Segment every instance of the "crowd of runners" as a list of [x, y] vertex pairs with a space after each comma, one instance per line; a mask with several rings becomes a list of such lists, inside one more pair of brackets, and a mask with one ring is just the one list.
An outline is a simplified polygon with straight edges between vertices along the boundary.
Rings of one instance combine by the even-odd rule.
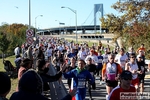
[[[100, 84], [106, 84], [106, 89], [107, 95], [106, 99], [111, 100], [120, 100], [120, 94], [116, 95], [117, 93], [124, 92], [137, 92], [144, 93], [144, 84], [145, 72], [149, 70], [145, 68], [145, 54], [146, 50], [143, 43], [136, 51], [133, 47], [125, 48], [117, 47], [110, 47], [109, 45], [105, 46], [99, 40], [98, 43], [93, 43], [90, 47], [88, 42], [82, 42], [77, 44], [73, 41], [68, 41], [64, 39], [55, 38], [51, 37], [49, 38], [39, 38], [39, 43], [34, 45], [30, 45], [24, 44], [21, 46], [22, 56], [20, 56], [20, 52], [19, 47], [16, 47], [14, 51], [16, 56], [15, 62], [17, 67], [19, 81], [22, 76], [28, 69], [32, 68], [36, 70], [42, 80], [44, 85], [43, 90], [49, 90], [48, 82], [58, 81], [62, 85], [62, 76], [68, 80], [68, 86], [70, 90], [70, 94], [66, 96], [63, 100], [68, 100], [69, 96], [72, 98], [76, 98], [76, 100], [84, 100], [86, 95], [86, 87], [88, 84], [88, 90], [91, 100], [92, 98], [91, 89], [96, 89], [95, 79], [98, 78]], [[46, 74], [50, 67], [54, 67], [58, 73], [54, 76], [50, 76]], [[17, 100], [16, 98], [18, 94], [14, 94], [13, 97]], [[58, 88], [62, 88], [60, 84]], [[19, 87], [17, 87], [18, 92]], [[15, 99], [10, 99], [13, 100]]]

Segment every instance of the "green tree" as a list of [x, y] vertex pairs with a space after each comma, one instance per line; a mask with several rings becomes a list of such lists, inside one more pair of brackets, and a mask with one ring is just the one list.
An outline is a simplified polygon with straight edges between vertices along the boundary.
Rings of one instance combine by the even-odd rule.
[[[2, 53], [3, 57], [5, 56], [3, 55], [7, 52], [10, 42], [7, 38], [6, 34], [5, 34], [2, 32], [0, 32], [0, 50]], [[3, 59], [4, 61], [4, 58]]]
[[112, 9], [113, 8], [119, 12], [119, 15], [109, 14], [107, 14], [105, 18], [101, 18], [100, 20], [102, 21], [103, 26], [109, 29], [109, 31], [114, 33], [115, 35], [115, 39], [113, 40], [116, 40], [121, 37], [122, 42], [123, 46], [127, 47], [129, 46], [133, 46], [135, 49], [140, 46], [141, 43], [144, 43], [146, 47], [147, 50], [150, 50], [149, 44], [150, 44], [150, 9], [150, 1], [148, 0], [129, 0], [131, 1], [120, 2], [116, 2], [116, 3], [112, 5]]

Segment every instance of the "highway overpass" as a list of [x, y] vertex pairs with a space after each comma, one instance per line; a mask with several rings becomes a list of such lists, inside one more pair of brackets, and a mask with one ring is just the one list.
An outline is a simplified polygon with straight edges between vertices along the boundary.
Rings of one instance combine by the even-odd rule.
[[[55, 34], [59, 35], [60, 33], [65, 34], [72, 34], [74, 30], [75, 32], [76, 30], [76, 26], [63, 26], [59, 27], [55, 27], [39, 30], [36, 32], [41, 35], [43, 34], [46, 35], [57, 35]], [[95, 30], [100, 30], [100, 25], [95, 25], [97, 26], [91, 25], [84, 25], [82, 26], [77, 26], [77, 31], [82, 31], [83, 35], [88, 29], [88, 31]], [[101, 28], [101, 31], [105, 31], [107, 34], [109, 31], [109, 30], [105, 28]]]

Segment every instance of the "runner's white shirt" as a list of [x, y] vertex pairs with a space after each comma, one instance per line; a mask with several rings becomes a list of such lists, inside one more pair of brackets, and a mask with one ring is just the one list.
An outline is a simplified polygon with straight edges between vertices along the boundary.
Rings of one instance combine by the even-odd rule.
[[104, 54], [102, 55], [103, 57], [103, 63], [107, 63], [108, 61], [108, 54]]
[[123, 55], [123, 56], [119, 54], [117, 54], [115, 58], [115, 62], [116, 60], [119, 65], [120, 63], [121, 68], [124, 68], [127, 60], [128, 60], [128, 58], [126, 54]]
[[84, 51], [79, 51], [77, 55], [78, 55], [79, 58], [85, 60], [86, 56], [86, 52]]
[[[130, 62], [127, 63], [130, 65], [129, 70], [131, 72], [134, 70], [138, 71], [138, 66], [136, 62], [133, 64]], [[136, 73], [134, 74], [132, 74], [132, 79], [136, 79], [138, 76], [138, 74]]]
[[86, 64], [87, 63], [87, 59], [90, 58], [92, 59], [92, 63], [96, 65], [98, 64], [98, 57], [95, 55], [90, 56], [92, 55], [88, 55], [85, 59]]

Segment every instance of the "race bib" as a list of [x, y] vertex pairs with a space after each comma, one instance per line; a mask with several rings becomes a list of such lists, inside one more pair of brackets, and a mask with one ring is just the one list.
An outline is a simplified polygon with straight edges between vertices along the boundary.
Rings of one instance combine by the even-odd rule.
[[125, 60], [120, 60], [120, 64], [122, 68], [123, 67], [125, 66]]
[[114, 81], [116, 76], [116, 74], [112, 73], [113, 74], [110, 73], [108, 74], [107, 75], [107, 80], [111, 80]]
[[79, 78], [78, 81], [78, 88], [85, 88], [85, 79]]

